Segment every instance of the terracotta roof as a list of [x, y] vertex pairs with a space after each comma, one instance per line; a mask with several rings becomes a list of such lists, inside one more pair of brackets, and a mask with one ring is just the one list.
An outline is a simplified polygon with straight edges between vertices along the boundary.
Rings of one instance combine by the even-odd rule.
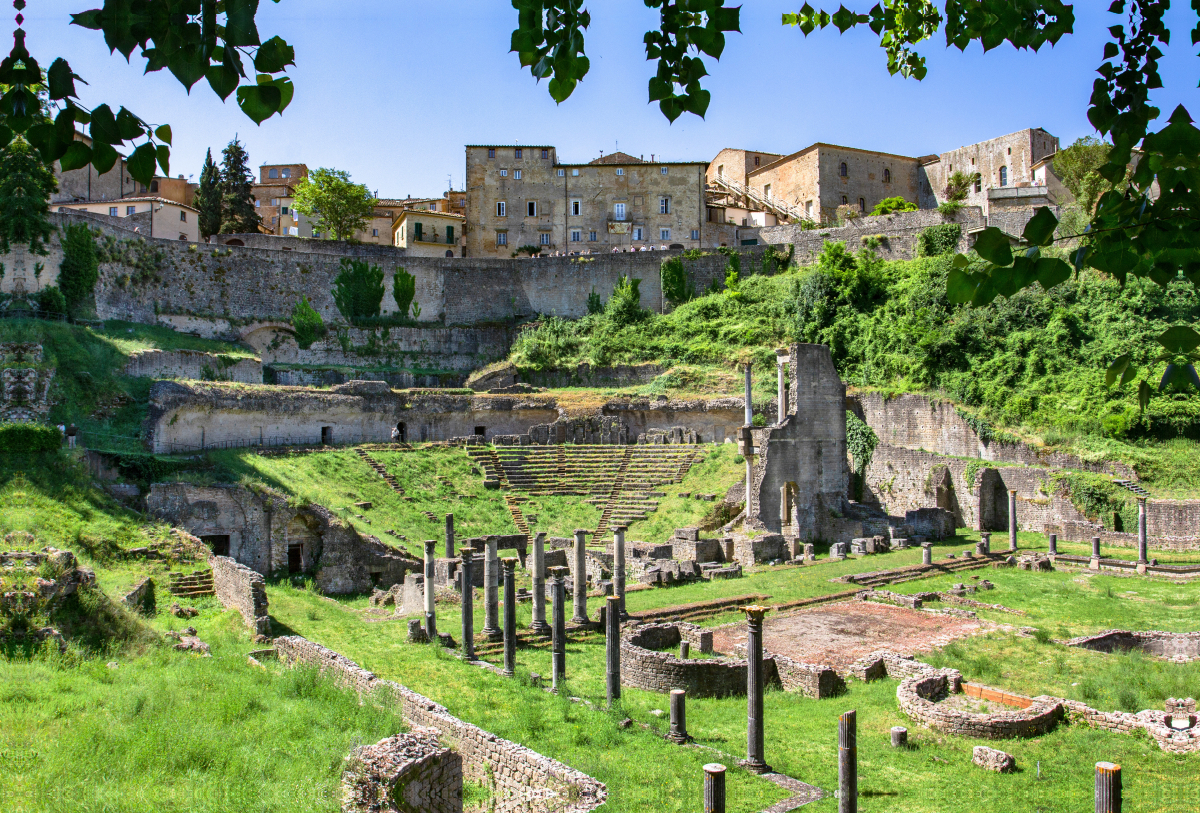
[[441, 212], [422, 210], [404, 209], [393, 219], [393, 226], [401, 220], [410, 215], [414, 216], [448, 218], [466, 221], [466, 216], [448, 212]]
[[133, 202], [159, 202], [198, 212], [199, 210], [192, 206], [158, 196], [137, 196], [135, 197], [127, 197], [111, 200], [66, 202], [54, 204], [56, 206], [64, 206], [68, 207], [75, 206], [106, 205], [110, 206]]
[[631, 155], [618, 151], [608, 155], [602, 156], [589, 162], [589, 164], [632, 164], [647, 163], [642, 159], [636, 158]]

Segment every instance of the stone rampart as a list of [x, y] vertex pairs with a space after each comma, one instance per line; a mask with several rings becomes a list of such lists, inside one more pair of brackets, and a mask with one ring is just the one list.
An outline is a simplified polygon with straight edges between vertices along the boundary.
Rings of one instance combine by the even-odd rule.
[[212, 570], [213, 584], [217, 599], [224, 607], [236, 609], [241, 613], [248, 627], [260, 635], [270, 635], [270, 620], [268, 614], [268, 602], [265, 591], [265, 582], [262, 576], [245, 566], [226, 556], [212, 556], [209, 561]]
[[845, 242], [848, 250], [857, 252], [871, 237], [878, 240], [876, 251], [883, 259], [910, 259], [916, 256], [917, 241], [920, 233], [929, 227], [946, 223], [958, 223], [962, 228], [956, 251], [966, 252], [972, 243], [968, 231], [986, 225], [980, 207], [969, 206], [952, 216], [944, 216], [935, 210], [922, 210], [879, 216], [857, 218], [840, 227], [806, 229], [799, 225], [787, 225], [761, 228], [759, 232], [759, 240], [768, 244], [793, 244], [796, 248], [796, 260], [802, 264], [809, 264], [820, 254], [826, 242]]
[[923, 672], [903, 680], [897, 690], [897, 699], [901, 711], [931, 727], [950, 734], [986, 739], [1001, 739], [1037, 736], [1050, 731], [1064, 715], [1063, 704], [1051, 698], [1035, 698], [1027, 708], [988, 713], [974, 713], [962, 710], [946, 699], [961, 692], [961, 676], [956, 670], [938, 669]]
[[607, 797], [606, 787], [593, 778], [511, 741], [505, 740], [453, 716], [446, 708], [394, 682], [382, 680], [336, 652], [297, 636], [276, 638], [276, 649], [282, 661], [310, 665], [332, 675], [335, 681], [362, 694], [371, 694], [380, 699], [386, 698], [400, 704], [403, 716], [410, 726], [436, 730], [440, 742], [462, 756], [464, 777], [472, 780], [494, 782], [494, 795], [501, 795], [510, 803], [520, 803], [517, 809], [531, 813], [584, 813], [601, 806]]
[[255, 384], [263, 383], [262, 361], [257, 358], [242, 358], [189, 350], [166, 351], [162, 350], [141, 350], [131, 354], [123, 371], [125, 376], [164, 379], [208, 380]]
[[[1046, 533], [1057, 533], [1060, 540], [1081, 543], [1089, 543], [1093, 537], [1100, 537], [1102, 546], [1136, 549], [1138, 545], [1138, 534], [1108, 530], [1098, 523], [1085, 520], [1065, 520], [1046, 525]], [[1175, 552], [1191, 552], [1200, 551], [1200, 536], [1165, 536], [1151, 532], [1151, 528], [1169, 527], [1175, 530], [1180, 530], [1167, 523], [1176, 515], [1173, 511], [1159, 512], [1155, 510], [1160, 504], [1154, 501], [1147, 501], [1148, 544], [1151, 549]], [[1197, 530], [1200, 526], [1192, 525], [1187, 527]], [[1159, 522], [1152, 522], [1151, 517], [1155, 517]], [[1165, 513], [1167, 522], [1162, 521]], [[1168, 507], [1175, 507], [1168, 503]]]

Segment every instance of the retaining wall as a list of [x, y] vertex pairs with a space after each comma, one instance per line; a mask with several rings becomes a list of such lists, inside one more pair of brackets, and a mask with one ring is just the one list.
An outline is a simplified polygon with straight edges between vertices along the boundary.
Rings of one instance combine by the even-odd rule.
[[125, 376], [164, 379], [214, 380], [253, 384], [263, 384], [262, 360], [256, 358], [241, 358], [188, 350], [165, 351], [161, 350], [141, 350], [131, 354], [123, 371]]
[[1075, 638], [1065, 642], [1067, 646], [1078, 647], [1108, 653], [1132, 650], [1136, 650], [1177, 663], [1183, 663], [1200, 660], [1200, 632], [1179, 633], [1148, 631], [1108, 630], [1094, 635]]
[[[335, 652], [296, 635], [275, 639], [276, 649], [281, 659], [290, 664], [301, 663], [312, 665], [332, 675], [337, 682], [362, 694], [377, 692], [376, 698], [386, 697], [400, 704], [403, 716], [411, 726], [436, 730], [441, 741], [462, 756], [464, 777], [472, 780], [494, 782], [494, 795], [505, 797], [506, 807], [537, 813], [583, 813], [602, 806], [608, 793], [602, 783], [557, 761], [490, 733], [455, 717], [444, 707], [394, 682], [383, 680]], [[510, 802], [524, 802], [518, 807], [509, 807]]]
[[793, 244], [796, 248], [796, 260], [802, 264], [810, 263], [823, 249], [824, 243], [842, 241], [850, 251], [856, 251], [865, 245], [864, 238], [880, 238], [876, 253], [884, 259], [912, 259], [916, 254], [918, 236], [928, 227], [948, 223], [958, 223], [962, 229], [955, 251], [966, 252], [974, 241], [968, 231], [986, 226], [981, 207], [967, 206], [952, 216], [944, 216], [935, 210], [923, 210], [870, 217], [859, 217], [840, 227], [812, 229], [805, 229], [799, 225], [786, 225], [760, 228], [759, 241], [769, 244]]
[[[656, 624], [637, 627], [622, 635], [621, 648], [622, 685], [668, 694], [673, 689], [685, 689], [689, 697], [720, 697], [745, 694], [747, 685], [747, 664], [745, 660], [723, 659], [681, 659], [663, 650], [678, 646], [683, 638], [684, 624]], [[773, 661], [764, 660], [764, 684], [781, 686]]]
[[270, 635], [270, 623], [264, 579], [260, 574], [228, 557], [220, 556], [213, 556], [208, 560], [212, 570], [213, 584], [217, 598], [224, 607], [237, 609], [242, 615], [247, 625], [259, 635]]
[[342, 780], [343, 798], [342, 813], [375, 813], [383, 809], [429, 813], [463, 813], [463, 773], [461, 756], [440, 744], [437, 730], [417, 728], [410, 732], [387, 738], [373, 745], [356, 747], [345, 760]]

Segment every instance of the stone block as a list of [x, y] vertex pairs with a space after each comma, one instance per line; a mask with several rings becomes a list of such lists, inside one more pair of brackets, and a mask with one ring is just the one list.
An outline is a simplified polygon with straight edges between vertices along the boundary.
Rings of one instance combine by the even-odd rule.
[[1013, 773], [1016, 768], [1015, 760], [1013, 756], [1005, 752], [984, 746], [974, 746], [972, 762], [981, 768], [999, 773]]

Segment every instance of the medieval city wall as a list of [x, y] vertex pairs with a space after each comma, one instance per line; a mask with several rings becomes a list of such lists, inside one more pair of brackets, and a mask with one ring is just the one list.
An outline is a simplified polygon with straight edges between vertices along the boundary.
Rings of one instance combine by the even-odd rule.
[[944, 216], [935, 210], [922, 210], [870, 217], [859, 217], [840, 227], [807, 229], [799, 225], [784, 225], [762, 228], [759, 232], [759, 241], [769, 244], [794, 244], [796, 252], [795, 258], [801, 265], [811, 263], [821, 253], [826, 242], [845, 242], [848, 251], [856, 251], [865, 245], [865, 240], [873, 237], [879, 239], [876, 251], [881, 258], [889, 260], [910, 259], [916, 256], [917, 238], [927, 227], [949, 223], [957, 223], [962, 227], [957, 251], [966, 252], [972, 243], [968, 233], [971, 229], [982, 228], [987, 225], [979, 207], [966, 207], [954, 216]]

